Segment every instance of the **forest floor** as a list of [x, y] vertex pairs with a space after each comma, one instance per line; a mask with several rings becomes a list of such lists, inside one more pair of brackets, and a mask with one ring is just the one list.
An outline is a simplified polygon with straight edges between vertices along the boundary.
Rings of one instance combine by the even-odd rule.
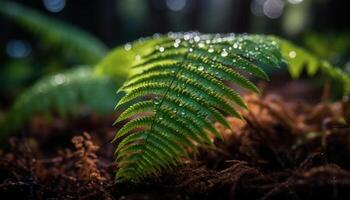
[[[118, 199], [122, 200], [143, 199], [269, 199], [350, 199], [350, 128], [338, 120], [345, 115], [349, 116], [350, 108], [349, 98], [344, 98], [339, 101], [330, 103], [304, 88], [301, 82], [288, 85], [283, 84], [283, 89], [267, 88], [261, 97], [250, 94], [244, 96], [251, 111], [243, 113], [245, 120], [241, 121], [227, 116], [228, 121], [232, 124], [233, 130], [228, 130], [216, 124], [217, 129], [223, 134], [225, 141], [214, 141], [216, 147], [199, 149], [199, 153], [183, 165], [171, 170], [166, 170], [157, 177], [151, 177], [138, 184], [127, 183], [114, 184], [116, 166], [113, 159], [116, 144], [110, 142], [118, 127], [112, 127], [115, 116], [104, 117], [88, 116], [68, 122], [56, 118], [50, 125], [44, 124], [40, 116], [24, 129], [20, 135], [9, 138], [7, 144], [0, 149], [0, 199]], [[301, 94], [305, 94], [302, 99], [296, 99], [291, 97], [300, 97]]]

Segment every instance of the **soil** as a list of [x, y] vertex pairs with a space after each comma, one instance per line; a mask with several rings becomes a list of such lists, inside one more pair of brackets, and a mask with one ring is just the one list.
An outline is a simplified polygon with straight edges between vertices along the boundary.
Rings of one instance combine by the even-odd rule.
[[[345, 97], [339, 101], [330, 103], [324, 99], [313, 102], [320, 97], [310, 97], [312, 101], [305, 99], [294, 99], [284, 96], [278, 96], [276, 90], [269, 88], [262, 97], [251, 94], [244, 95], [250, 109], [243, 114], [245, 120], [241, 121], [227, 116], [234, 129], [229, 131], [216, 123], [215, 127], [224, 135], [224, 141], [214, 140], [216, 147], [200, 148], [199, 153], [179, 167], [169, 170], [165, 170], [157, 177], [151, 177], [138, 184], [129, 183], [115, 184], [114, 179], [116, 167], [113, 158], [116, 144], [110, 143], [117, 128], [111, 126], [116, 116], [103, 117], [94, 115], [82, 117], [78, 120], [65, 121], [57, 118], [49, 124], [39, 117], [34, 119], [19, 135], [9, 138], [7, 143], [0, 151], [0, 199], [118, 199], [122, 200], [133, 199], [269, 199], [350, 199], [350, 126], [338, 119], [350, 117], [350, 106], [349, 99]], [[288, 90], [289, 86], [285, 85], [283, 90]]]

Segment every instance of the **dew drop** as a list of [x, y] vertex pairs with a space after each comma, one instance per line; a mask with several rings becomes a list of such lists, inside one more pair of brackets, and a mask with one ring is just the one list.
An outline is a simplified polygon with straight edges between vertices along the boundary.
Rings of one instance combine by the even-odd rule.
[[208, 50], [209, 53], [213, 53], [214, 51], [214, 50], [211, 46]]
[[153, 38], [158, 39], [156, 38], [160, 38], [160, 34], [159, 33], [155, 33], [154, 35], [153, 33]]
[[132, 47], [133, 46], [129, 43], [127, 43], [124, 45], [124, 49], [127, 51], [130, 51]]
[[200, 41], [200, 37], [199, 36], [195, 36], [194, 39], [195, 42], [199, 42]]
[[204, 67], [203, 66], [199, 66], [198, 69], [199, 71], [203, 71], [204, 69]]
[[237, 49], [238, 48], [238, 44], [236, 42], [234, 45], [233, 43], [233, 48]]
[[200, 48], [203, 48], [205, 46], [204, 43], [203, 44], [202, 42], [198, 44], [199, 49]]
[[164, 47], [159, 47], [159, 51], [162, 52], [164, 52], [165, 48], [164, 50]]
[[59, 85], [64, 83], [66, 81], [66, 77], [63, 75], [56, 75], [54, 78], [54, 80], [55, 84]]
[[290, 58], [294, 59], [296, 56], [296, 52], [294, 51], [290, 51], [289, 54], [288, 54]]
[[228, 56], [228, 51], [227, 53], [226, 49], [223, 49], [221, 53], [221, 56], [224, 57]]
[[193, 48], [189, 48], [188, 50], [189, 52], [193, 52]]
[[157, 95], [154, 99], [154, 104], [157, 105], [160, 103], [159, 97]]

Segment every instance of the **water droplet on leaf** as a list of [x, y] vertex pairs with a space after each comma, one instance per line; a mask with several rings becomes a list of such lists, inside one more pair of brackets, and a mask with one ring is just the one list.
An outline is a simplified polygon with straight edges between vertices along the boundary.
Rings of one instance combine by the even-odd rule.
[[226, 49], [223, 49], [221, 53], [221, 56], [224, 57], [228, 56], [228, 51], [227, 53]]
[[127, 43], [124, 45], [124, 49], [127, 51], [130, 51], [132, 47], [133, 46], [129, 43]]
[[290, 58], [294, 59], [296, 56], [296, 52], [294, 51], [290, 51], [289, 54], [288, 54]]
[[200, 37], [199, 36], [195, 36], [194, 39], [195, 42], [199, 42], [200, 41]]
[[137, 61], [141, 60], [141, 56], [140, 55], [136, 55], [135, 58], [136, 62]]

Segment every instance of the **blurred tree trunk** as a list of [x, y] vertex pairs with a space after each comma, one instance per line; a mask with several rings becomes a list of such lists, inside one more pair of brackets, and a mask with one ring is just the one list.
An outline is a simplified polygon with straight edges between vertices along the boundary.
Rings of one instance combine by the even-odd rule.
[[192, 30], [198, 30], [200, 27], [200, 22], [203, 11], [205, 11], [204, 8], [203, 0], [188, 0], [187, 4], [189, 5], [185, 5], [188, 7], [188, 11], [186, 14], [186, 19], [188, 19], [187, 24], [191, 29]]
[[98, 2], [97, 8], [98, 16], [98, 25], [97, 23], [98, 29], [98, 33], [99, 37], [103, 39], [103, 41], [110, 45], [114, 43], [118, 35], [118, 31], [117, 27], [119, 27], [118, 25], [118, 21], [116, 16], [117, 4], [116, 5], [117, 0], [101, 0], [99, 1]]
[[339, 30], [342, 31], [349, 31], [350, 27], [349, 12], [349, 5], [348, 7], [349, 2], [344, 0], [328, 0], [330, 1], [320, 2], [314, 3], [313, 10], [314, 11], [313, 16], [313, 25], [316, 30], [323, 31]]
[[250, 8], [251, 0], [232, 0], [231, 4], [232, 8], [230, 13], [230, 17], [229, 17], [231, 22], [229, 27], [229, 31], [231, 32], [240, 33], [245, 32], [249, 32], [250, 28], [250, 23], [251, 17], [250, 19], [251, 13]]
[[169, 23], [167, 15], [167, 11], [166, 7], [165, 0], [148, 0], [148, 5], [150, 12], [149, 12], [151, 16], [151, 25], [152, 25], [151, 29], [158, 33], [164, 33], [169, 31], [168, 28]]

